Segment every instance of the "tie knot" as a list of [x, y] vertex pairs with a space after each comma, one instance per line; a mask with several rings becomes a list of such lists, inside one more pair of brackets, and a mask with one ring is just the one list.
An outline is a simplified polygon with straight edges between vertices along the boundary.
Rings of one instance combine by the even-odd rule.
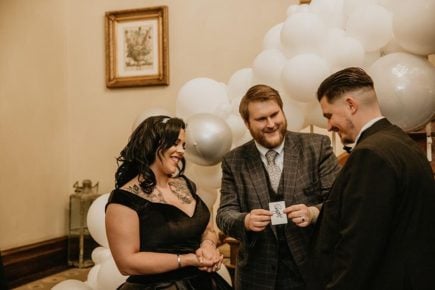
[[269, 150], [266, 154], [265, 156], [266, 156], [267, 161], [268, 165], [275, 164], [275, 158], [276, 158], [278, 154], [277, 152], [273, 150]]

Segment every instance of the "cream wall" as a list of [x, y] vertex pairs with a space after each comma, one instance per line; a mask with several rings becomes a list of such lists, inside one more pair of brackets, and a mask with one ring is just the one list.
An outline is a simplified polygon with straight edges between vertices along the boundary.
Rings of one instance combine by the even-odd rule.
[[[109, 192], [113, 186], [113, 174], [116, 167], [115, 158], [126, 142], [135, 118], [148, 107], [162, 107], [174, 113], [177, 92], [184, 83], [196, 77], [208, 77], [225, 83], [236, 70], [251, 66], [253, 59], [261, 50], [263, 36], [271, 27], [285, 19], [287, 6], [299, 2], [290, 0], [194, 0], [172, 1], [96, 0], [92, 1], [42, 0], [0, 0], [0, 143], [1, 160], [0, 173], [0, 249], [2, 250], [65, 235], [67, 230], [68, 196], [73, 190], [72, 186], [75, 181], [85, 179], [100, 182], [100, 193]], [[167, 5], [169, 9], [170, 86], [115, 89], [106, 89], [104, 77], [104, 12], [109, 11], [154, 6]]]

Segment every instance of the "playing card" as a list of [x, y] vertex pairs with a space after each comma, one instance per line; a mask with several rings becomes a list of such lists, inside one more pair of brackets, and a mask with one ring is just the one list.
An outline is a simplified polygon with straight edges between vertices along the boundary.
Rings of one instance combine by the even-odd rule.
[[285, 209], [285, 202], [283, 201], [279, 201], [277, 202], [270, 202], [269, 205], [269, 209], [273, 214], [272, 218], [271, 219], [271, 225], [286, 224], [288, 221], [287, 215], [282, 211]]

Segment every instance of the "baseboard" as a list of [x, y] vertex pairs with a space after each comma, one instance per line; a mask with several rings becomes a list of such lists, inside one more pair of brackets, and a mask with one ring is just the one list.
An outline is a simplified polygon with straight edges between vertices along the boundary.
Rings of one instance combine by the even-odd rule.
[[3, 251], [1, 253], [7, 282], [10, 288], [14, 288], [27, 283], [62, 271], [69, 268], [67, 258], [68, 240], [66, 236], [37, 243]]

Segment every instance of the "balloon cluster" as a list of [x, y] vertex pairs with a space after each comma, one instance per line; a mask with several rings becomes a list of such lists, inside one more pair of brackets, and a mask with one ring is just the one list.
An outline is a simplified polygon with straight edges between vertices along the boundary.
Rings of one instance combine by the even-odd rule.
[[[427, 55], [435, 53], [435, 4], [435, 0], [313, 0], [310, 4], [288, 6], [286, 19], [269, 30], [263, 38], [263, 49], [254, 59], [251, 67], [243, 68], [235, 72], [226, 84], [204, 77], [192, 79], [183, 85], [178, 93], [176, 103], [176, 115], [186, 120], [188, 124], [186, 132], [187, 143], [186, 156], [191, 168], [189, 172], [202, 189], [219, 189], [219, 182], [215, 182], [220, 176], [218, 164], [225, 152], [251, 138], [238, 112], [240, 100], [250, 86], [260, 83], [267, 84], [278, 90], [282, 96], [289, 129], [298, 131], [309, 125], [326, 128], [326, 123], [316, 98], [317, 88], [326, 77], [339, 70], [351, 66], [364, 67], [374, 80], [382, 112], [386, 117], [406, 131], [424, 126], [433, 117], [435, 109], [435, 69], [428, 60]], [[213, 166], [212, 170], [206, 170], [207, 166]]]

